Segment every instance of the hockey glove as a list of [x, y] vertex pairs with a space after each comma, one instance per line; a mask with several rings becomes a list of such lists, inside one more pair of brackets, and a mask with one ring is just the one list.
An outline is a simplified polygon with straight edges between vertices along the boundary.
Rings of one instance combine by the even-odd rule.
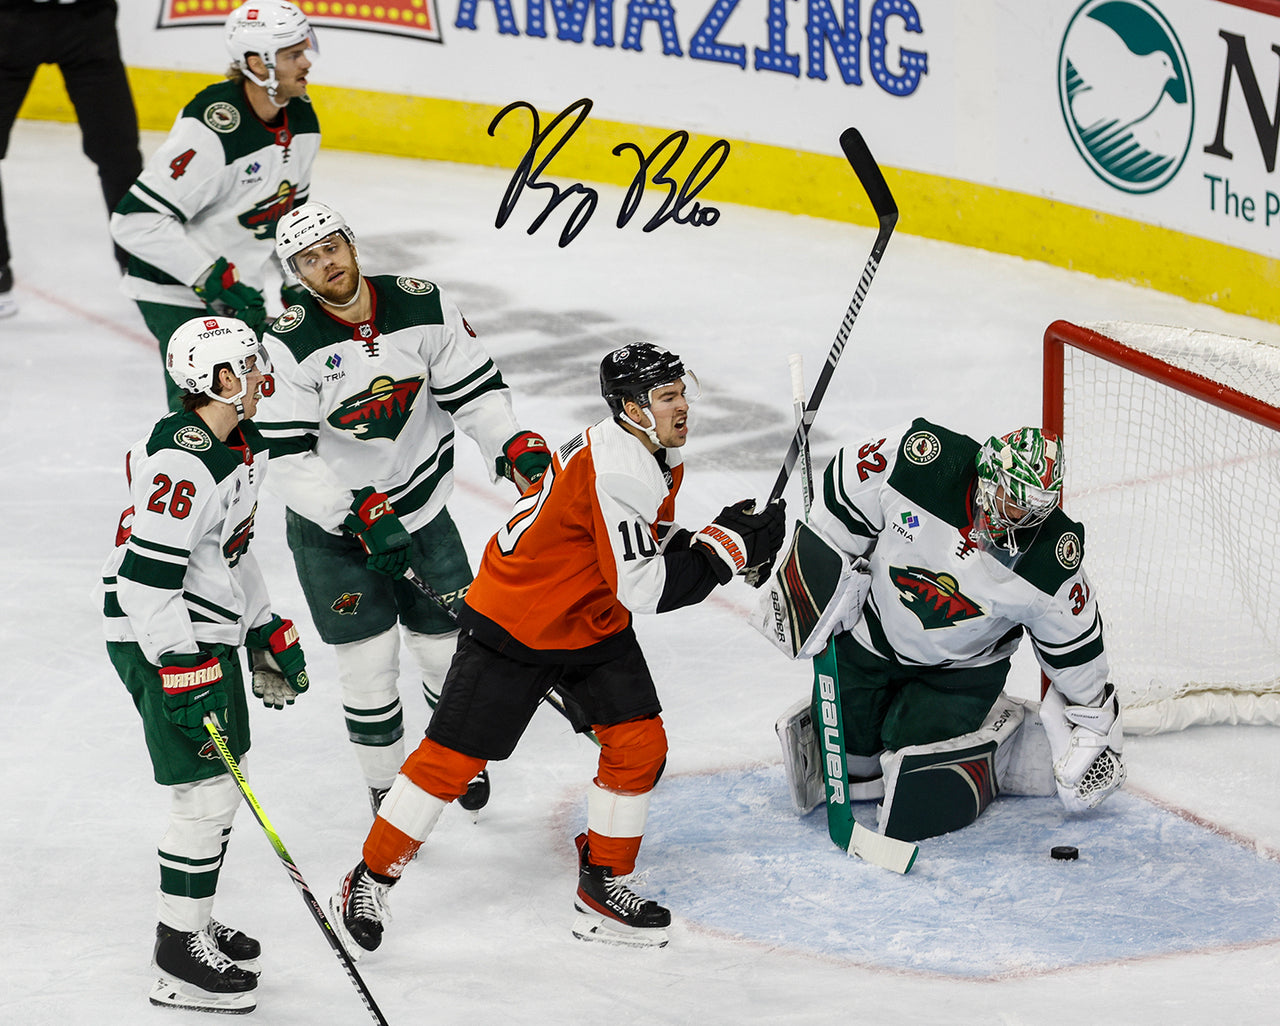
[[225, 665], [221, 658], [205, 651], [194, 653], [169, 653], [161, 657], [160, 675], [163, 692], [163, 704], [165, 717], [192, 740], [203, 740], [208, 735], [202, 723], [205, 716], [211, 713], [216, 717], [227, 708]]
[[352, 511], [345, 519], [343, 525], [361, 544], [368, 555], [367, 565], [370, 569], [394, 578], [402, 577], [409, 565], [411, 537], [396, 514], [386, 494], [376, 491], [371, 487], [366, 487], [355, 494], [351, 507]]
[[193, 286], [193, 291], [217, 315], [239, 318], [260, 336], [266, 326], [267, 320], [264, 297], [259, 291], [241, 282], [235, 265], [220, 256]]
[[785, 500], [780, 498], [768, 504], [762, 512], [755, 512], [755, 499], [746, 499], [724, 508], [718, 516], [695, 536], [695, 543], [705, 546], [722, 561], [729, 573], [716, 575], [725, 583], [735, 574], [744, 573], [750, 568], [765, 567], [759, 577], [761, 583], [768, 577], [773, 561], [785, 538]]
[[304, 693], [310, 687], [304, 655], [298, 639], [298, 633], [292, 621], [273, 615], [268, 622], [248, 632], [246, 643], [251, 655], [253, 694], [263, 701], [264, 706], [277, 709], [293, 704], [297, 695]]
[[551, 457], [546, 440], [536, 432], [526, 431], [514, 436], [503, 445], [503, 454], [494, 461], [497, 475], [513, 481], [522, 494], [533, 483], [539, 480], [551, 462]]
[[1040, 714], [1053, 756], [1053, 771], [1060, 800], [1068, 811], [1081, 812], [1094, 808], [1123, 784], [1127, 773], [1121, 757], [1123, 742], [1123, 727], [1120, 707], [1113, 683], [1107, 683], [1096, 706], [1068, 705], [1057, 688], [1050, 688], [1041, 703]]

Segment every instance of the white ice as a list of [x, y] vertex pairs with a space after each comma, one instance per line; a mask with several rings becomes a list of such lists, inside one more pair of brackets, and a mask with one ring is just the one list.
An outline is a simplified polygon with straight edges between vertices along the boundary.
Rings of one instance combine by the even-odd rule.
[[[671, 905], [676, 920], [668, 949], [635, 952], [572, 939], [573, 836], [582, 828], [595, 751], [549, 710], [541, 711], [512, 760], [493, 766], [494, 798], [477, 820], [452, 808], [392, 896], [394, 918], [383, 947], [358, 967], [389, 1023], [1125, 1023], [1270, 1023], [1280, 996], [1280, 735], [1272, 728], [1208, 728], [1127, 743], [1131, 786], [1092, 820], [1067, 820], [1050, 800], [1002, 799], [972, 829], [924, 843], [917, 868], [902, 878], [845, 857], [827, 841], [821, 812], [797, 820], [783, 797], [774, 718], [809, 687], [805, 667], [785, 663], [743, 620], [756, 594], [737, 582], [698, 608], [637, 623], [663, 699], [671, 749], [666, 778], [656, 793], [638, 889]], [[19, 1024], [197, 1023], [204, 1017], [148, 1006], [157, 842], [165, 826], [166, 792], [152, 782], [135, 712], [105, 657], [93, 587], [126, 498], [122, 454], [162, 413], [161, 362], [135, 308], [117, 293], [97, 182], [72, 126], [19, 122], [2, 171], [21, 314], [0, 324], [0, 415], [4, 428], [0, 613], [0, 1022]], [[555, 441], [601, 416], [594, 371], [602, 353], [629, 340], [653, 339], [680, 352], [703, 379], [680, 518], [697, 527], [733, 499], [768, 493], [791, 430], [787, 353], [802, 352], [811, 383], [833, 339], [870, 248], [870, 229], [732, 207], [711, 227], [614, 228], [621, 191], [604, 188], [596, 214], [575, 243], [557, 248], [560, 214], [534, 236], [524, 234], [544, 200], [528, 195], [502, 231], [493, 226], [505, 172], [323, 151], [312, 195], [343, 210], [356, 229], [367, 270], [427, 276], [452, 293], [508, 377], [523, 419]], [[1040, 419], [1040, 337], [1052, 319], [1118, 319], [1177, 324], [1279, 340], [1280, 327], [1086, 275], [912, 237], [906, 209], [817, 420], [816, 455], [921, 413], [981, 436]], [[342, 722], [331, 654], [315, 639], [284, 543], [278, 501], [266, 501], [254, 544], [281, 612], [298, 620], [311, 665], [314, 688], [287, 712], [256, 709], [248, 777], [314, 894], [324, 902], [359, 854], [370, 812]], [[248, 809], [240, 810], [215, 914], [263, 941], [264, 967], [256, 1020], [273, 1026], [351, 1024], [372, 1021]], [[460, 441], [459, 485], [450, 504], [473, 558], [515, 497], [508, 484], [490, 487], [474, 445]], [[420, 733], [426, 713], [409, 671], [403, 675], [410, 735]], [[1079, 863], [1049, 864], [1050, 843], [1079, 843]], [[1011, 690], [1032, 694], [1035, 674], [1020, 658]]]

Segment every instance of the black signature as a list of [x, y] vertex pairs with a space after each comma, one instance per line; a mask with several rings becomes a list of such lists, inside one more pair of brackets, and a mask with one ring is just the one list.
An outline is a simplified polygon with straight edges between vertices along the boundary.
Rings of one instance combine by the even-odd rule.
[[[513, 101], [496, 114], [487, 129], [491, 137], [504, 118], [515, 110], [527, 111], [531, 120], [531, 143], [515, 169], [498, 209], [494, 227], [502, 228], [510, 218], [525, 188], [550, 190], [548, 201], [526, 230], [532, 236], [561, 204], [576, 198], [561, 229], [558, 245], [563, 248], [573, 241], [591, 219], [600, 199], [596, 189], [577, 183], [564, 187], [539, 179], [541, 174], [583, 123], [592, 108], [592, 100], [584, 98], [571, 103], [543, 129], [538, 111], [527, 101]], [[671, 169], [684, 153], [690, 139], [682, 129], [671, 133], [648, 154], [636, 143], [624, 142], [612, 148], [616, 157], [633, 150], [639, 165], [626, 193], [616, 219], [617, 228], [623, 228], [634, 218], [649, 184], [667, 189], [658, 208], [643, 225], [643, 231], [652, 232], [667, 222], [698, 227], [713, 226], [719, 219], [719, 209], [695, 200], [728, 159], [730, 143], [721, 138], [707, 148], [683, 183], [671, 177]], [[566, 125], [562, 135], [547, 144], [560, 126]], [[664, 161], [659, 156], [670, 149]]]

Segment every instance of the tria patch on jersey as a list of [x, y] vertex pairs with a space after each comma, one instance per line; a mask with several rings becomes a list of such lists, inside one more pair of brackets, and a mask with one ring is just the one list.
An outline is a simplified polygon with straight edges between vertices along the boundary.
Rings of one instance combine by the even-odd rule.
[[924, 629], [929, 630], [948, 627], [962, 621], [985, 615], [985, 611], [960, 591], [957, 580], [949, 574], [938, 574], [920, 567], [891, 567], [891, 580], [899, 592], [901, 602], [919, 618]]
[[331, 604], [331, 610], [341, 615], [356, 615], [358, 605], [362, 597], [362, 593], [344, 593]]
[[423, 384], [423, 378], [417, 376], [397, 381], [388, 376], [380, 376], [372, 381], [368, 389], [342, 401], [327, 418], [327, 423], [338, 430], [349, 431], [359, 439], [385, 438], [396, 439], [406, 424]]
[[215, 131], [221, 134], [228, 134], [235, 131], [241, 123], [241, 116], [239, 111], [233, 104], [223, 101], [218, 101], [207, 107], [203, 114], [203, 121]]
[[435, 285], [431, 282], [420, 279], [405, 276], [396, 278], [396, 285], [408, 294], [421, 295], [428, 294], [435, 289]]
[[202, 428], [192, 425], [185, 425], [175, 433], [173, 440], [179, 446], [194, 452], [206, 451], [211, 448], [212, 442], [211, 436]]

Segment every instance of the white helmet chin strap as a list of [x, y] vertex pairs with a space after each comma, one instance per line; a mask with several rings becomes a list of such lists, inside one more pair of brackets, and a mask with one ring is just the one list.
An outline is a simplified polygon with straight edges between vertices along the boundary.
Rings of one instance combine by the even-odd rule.
[[279, 84], [275, 74], [275, 65], [274, 58], [269, 59], [264, 54], [258, 54], [267, 69], [267, 78], [263, 79], [256, 76], [249, 67], [246, 58], [242, 71], [246, 78], [266, 90], [270, 102], [277, 108], [283, 108], [288, 105], [288, 101], [282, 103], [276, 99]]
[[651, 422], [650, 427], [643, 426], [631, 418], [626, 414], [624, 405], [624, 410], [618, 415], [619, 419], [642, 433], [655, 447], [660, 448], [664, 447], [656, 435], [656, 420], [650, 411], [648, 418]]

